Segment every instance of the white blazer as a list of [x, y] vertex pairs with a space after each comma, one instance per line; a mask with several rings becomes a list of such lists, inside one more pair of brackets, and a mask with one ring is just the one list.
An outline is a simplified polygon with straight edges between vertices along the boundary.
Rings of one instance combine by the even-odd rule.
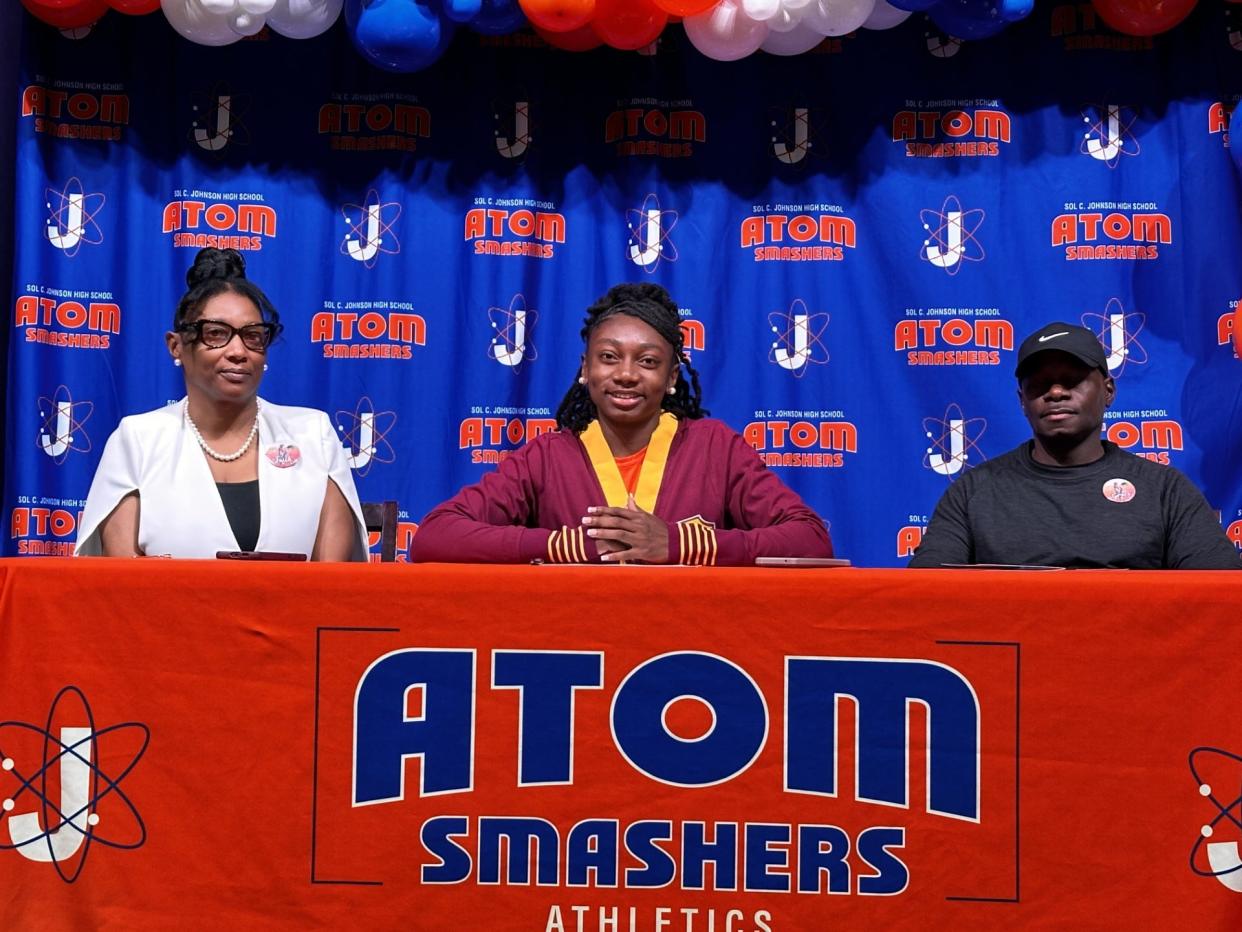
[[[124, 417], [107, 442], [86, 500], [74, 554], [102, 555], [99, 525], [128, 493], [137, 491], [140, 497], [139, 546], [146, 555], [213, 559], [219, 550], [240, 550], [202, 450], [187, 424], [184, 400], [147, 413]], [[261, 524], [256, 550], [312, 553], [328, 480], [335, 481], [354, 515], [357, 534], [352, 560], [367, 561], [367, 538], [358, 497], [344, 450], [325, 412], [308, 408], [283, 406], [260, 400], [258, 474]]]

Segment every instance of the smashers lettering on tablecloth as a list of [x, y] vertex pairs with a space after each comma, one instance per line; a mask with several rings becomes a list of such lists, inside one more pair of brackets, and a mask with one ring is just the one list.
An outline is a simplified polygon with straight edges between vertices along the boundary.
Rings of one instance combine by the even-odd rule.
[[[605, 729], [620, 756], [642, 780], [675, 788], [699, 790], [726, 785], [748, 771], [774, 739], [783, 743], [778, 793], [910, 809], [909, 704], [927, 709], [926, 813], [962, 822], [980, 823], [980, 708], [975, 688], [959, 671], [935, 661], [911, 659], [786, 656], [782, 696], [767, 696], [745, 668], [715, 653], [681, 651], [654, 656], [635, 665], [614, 688]], [[424, 855], [420, 876], [422, 884], [494, 884], [821, 894], [898, 895], [911, 879], [900, 852], [906, 844], [906, 827], [882, 823], [848, 831], [828, 823], [673, 821], [651, 804], [650, 817], [622, 820], [606, 810], [561, 826], [542, 815], [434, 814], [424, 819], [416, 833]], [[473, 649], [410, 648], [391, 651], [375, 659], [360, 677], [354, 694], [352, 804], [356, 809], [514, 785], [519, 789], [575, 784], [576, 738], [602, 725], [575, 713], [582, 691], [604, 689], [604, 652], [496, 650], [485, 660]], [[477, 730], [480, 665], [490, 665], [490, 690], [516, 690], [518, 707], [516, 772], [476, 771], [476, 755], [487, 736]], [[850, 699], [857, 709], [853, 792], [838, 782], [838, 699]], [[709, 724], [694, 735], [681, 734], [685, 707]], [[783, 704], [783, 735], [771, 735], [771, 705]], [[406, 784], [409, 760], [418, 759], [417, 789]], [[623, 767], [617, 780], [634, 779]]]

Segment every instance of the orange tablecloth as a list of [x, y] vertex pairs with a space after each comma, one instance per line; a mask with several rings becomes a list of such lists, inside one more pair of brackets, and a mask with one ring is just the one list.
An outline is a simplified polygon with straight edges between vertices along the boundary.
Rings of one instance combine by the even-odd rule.
[[[338, 566], [50, 559], [0, 562], [0, 801], [0, 914], [10, 928], [318, 927], [706, 932], [825, 929], [1242, 928], [1242, 870], [1228, 872], [1242, 839], [1242, 740], [1237, 697], [1242, 686], [1242, 574], [561, 567]], [[753, 753], [682, 779], [708, 746]], [[398, 799], [375, 800], [375, 775], [403, 775]], [[432, 671], [422, 682], [383, 686], [381, 673]], [[572, 669], [577, 688], [557, 687], [546, 670]], [[452, 775], [452, 760], [468, 762], [466, 785]], [[890, 799], [864, 799], [882, 784]]]

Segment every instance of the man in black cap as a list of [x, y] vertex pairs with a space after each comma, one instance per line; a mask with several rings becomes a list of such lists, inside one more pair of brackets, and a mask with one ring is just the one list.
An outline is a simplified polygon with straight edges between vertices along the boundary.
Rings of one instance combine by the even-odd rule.
[[1033, 439], [1004, 455], [965, 472], [943, 495], [909, 567], [973, 564], [1012, 564], [1078, 567], [1242, 569], [1237, 552], [1199, 490], [1180, 471], [1128, 453], [1100, 436], [1104, 412], [1114, 399], [1116, 386], [1108, 371], [1103, 348], [1091, 330], [1056, 321], [1028, 336], [1019, 347], [1016, 370], [1019, 403], [1033, 430]]

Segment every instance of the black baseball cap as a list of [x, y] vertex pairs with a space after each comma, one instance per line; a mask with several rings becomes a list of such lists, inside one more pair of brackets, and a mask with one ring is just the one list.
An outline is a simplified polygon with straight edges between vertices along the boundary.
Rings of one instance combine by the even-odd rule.
[[1107, 377], [1109, 373], [1103, 347], [1094, 333], [1084, 327], [1063, 322], [1053, 322], [1045, 325], [1027, 337], [1019, 347], [1015, 371], [1015, 376], [1021, 378], [1029, 360], [1040, 353], [1053, 350], [1068, 353], [1092, 368], [1098, 369]]

